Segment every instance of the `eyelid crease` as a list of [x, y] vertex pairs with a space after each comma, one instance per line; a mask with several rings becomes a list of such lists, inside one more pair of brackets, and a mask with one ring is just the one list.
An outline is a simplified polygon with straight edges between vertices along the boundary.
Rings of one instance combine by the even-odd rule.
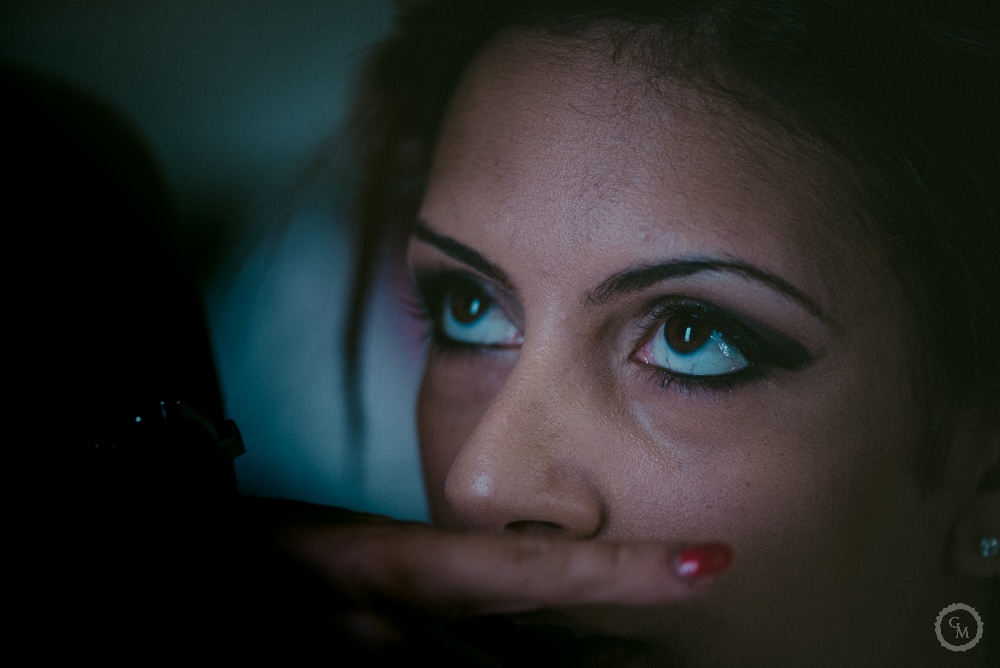
[[699, 258], [683, 258], [650, 265], [643, 265], [621, 271], [604, 280], [601, 284], [587, 294], [586, 302], [592, 304], [604, 304], [616, 297], [642, 290], [658, 283], [699, 273], [716, 271], [733, 273], [764, 284], [790, 298], [823, 323], [837, 329], [836, 325], [828, 315], [812, 299], [785, 280], [752, 266], [740, 262]]
[[516, 294], [516, 289], [513, 283], [504, 271], [496, 264], [474, 249], [450, 237], [431, 230], [423, 220], [416, 220], [411, 227], [411, 237], [433, 246], [449, 257], [475, 270], [494, 281], [510, 293]]
[[444, 261], [436, 261], [409, 267], [409, 275], [412, 288], [421, 300], [426, 300], [426, 286], [441, 286], [445, 284], [472, 283], [490, 297], [519, 328], [523, 326], [523, 311], [515, 295], [511, 293], [507, 285], [495, 283], [492, 276], [485, 276], [473, 267], [454, 266]]

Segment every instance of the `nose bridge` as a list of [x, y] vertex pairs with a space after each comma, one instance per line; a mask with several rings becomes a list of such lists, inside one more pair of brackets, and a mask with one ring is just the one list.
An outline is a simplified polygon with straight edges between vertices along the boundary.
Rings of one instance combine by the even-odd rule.
[[603, 507], [582, 455], [586, 450], [586, 412], [572, 389], [566, 386], [561, 364], [550, 351], [525, 349], [496, 397], [452, 464], [444, 489], [449, 503], [466, 524], [475, 529], [493, 531], [546, 529], [581, 538], [596, 535], [603, 521]]

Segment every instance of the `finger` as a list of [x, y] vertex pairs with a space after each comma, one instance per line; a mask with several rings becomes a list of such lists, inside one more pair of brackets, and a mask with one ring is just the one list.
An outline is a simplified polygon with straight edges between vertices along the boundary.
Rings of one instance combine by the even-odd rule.
[[711, 577], [727, 568], [731, 554], [726, 546], [713, 543], [687, 547], [656, 542], [579, 541], [535, 535], [480, 534], [443, 532], [423, 525], [382, 524], [377, 526], [301, 527], [285, 536], [285, 545], [334, 585], [359, 597], [385, 597], [443, 615], [512, 613], [582, 604], [607, 604], [644, 605], [686, 600], [703, 594]]

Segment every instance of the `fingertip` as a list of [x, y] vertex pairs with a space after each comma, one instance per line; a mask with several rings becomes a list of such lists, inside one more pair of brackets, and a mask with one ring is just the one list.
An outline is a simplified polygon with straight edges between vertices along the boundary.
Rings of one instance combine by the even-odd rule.
[[719, 574], [727, 570], [731, 564], [733, 559], [731, 547], [722, 543], [700, 543], [688, 547], [678, 553], [673, 562], [674, 573], [683, 580], [698, 581]]

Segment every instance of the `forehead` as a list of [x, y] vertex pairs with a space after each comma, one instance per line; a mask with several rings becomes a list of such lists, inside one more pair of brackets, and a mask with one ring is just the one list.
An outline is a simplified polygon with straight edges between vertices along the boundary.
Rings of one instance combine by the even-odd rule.
[[[628, 61], [613, 62], [609, 46], [598, 41], [559, 39], [525, 31], [504, 34], [483, 50], [470, 66], [452, 100], [438, 144], [421, 215], [440, 230], [489, 254], [522, 243], [556, 265], [566, 255], [586, 253], [586, 262], [612, 269], [674, 254], [733, 255], [784, 276], [819, 295], [834, 296], [836, 279], [817, 270], [837, 247], [860, 259], [851, 204], [820, 161], [808, 159], [818, 148], [752, 120], [729, 105], [669, 79], [655, 76]], [[803, 254], [813, 256], [816, 262], [802, 263]], [[865, 262], [876, 263], [872, 252]]]

